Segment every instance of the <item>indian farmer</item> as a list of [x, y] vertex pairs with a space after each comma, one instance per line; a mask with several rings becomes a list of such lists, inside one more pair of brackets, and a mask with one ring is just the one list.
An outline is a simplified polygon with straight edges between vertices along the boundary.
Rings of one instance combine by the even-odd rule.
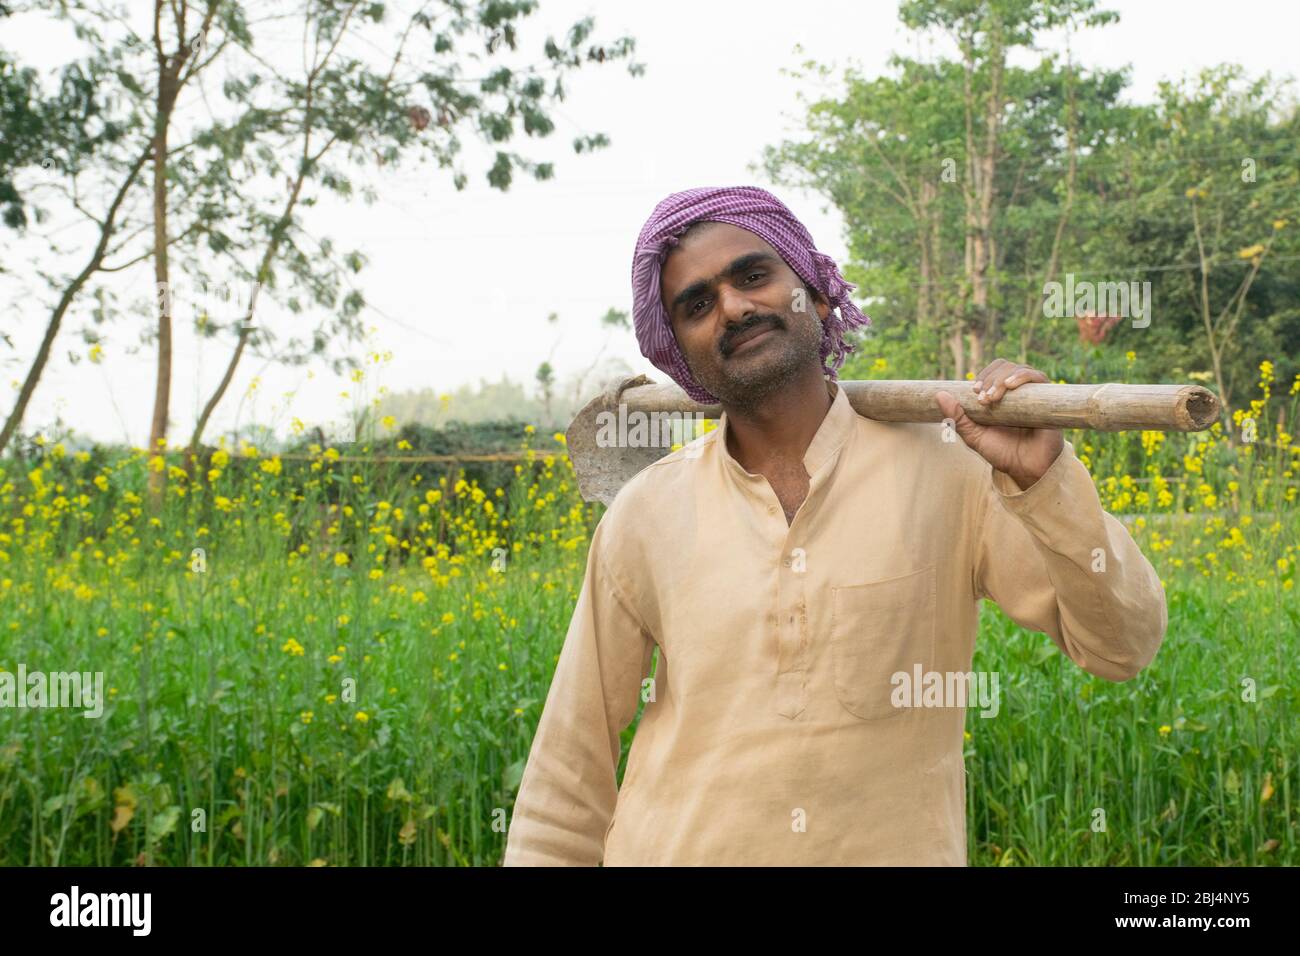
[[[508, 833], [505, 865], [966, 865], [966, 780], [962, 754], [966, 705], [996, 720], [998, 675], [970, 672], [981, 598], [994, 600], [1018, 625], [1044, 634], [1081, 669], [1110, 681], [1129, 681], [1154, 658], [1167, 627], [1167, 605], [1159, 577], [1122, 524], [1103, 510], [1089, 473], [1059, 430], [978, 426], [947, 391], [936, 398], [946, 423], [883, 423], [857, 415], [836, 382], [851, 328], [867, 325], [836, 266], [782, 202], [758, 187], [687, 189], [659, 202], [637, 239], [632, 269], [635, 329], [643, 354], [699, 402], [722, 404], [719, 427], [644, 469], [621, 490], [593, 532], [583, 584], [526, 764]], [[1024, 383], [1049, 381], [1037, 370], [997, 358], [969, 386], [990, 406]], [[620, 736], [646, 702], [619, 789]]]

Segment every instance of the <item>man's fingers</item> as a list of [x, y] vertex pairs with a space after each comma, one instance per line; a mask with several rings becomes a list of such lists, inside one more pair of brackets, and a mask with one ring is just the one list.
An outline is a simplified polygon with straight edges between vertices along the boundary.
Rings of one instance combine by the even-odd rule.
[[978, 393], [978, 399], [986, 404], [993, 400], [993, 395], [995, 388], [1014, 367], [1009, 361], [1002, 359], [996, 359], [985, 368], [976, 378], [975, 389]]
[[1047, 375], [1035, 368], [1009, 362], [1004, 359], [999, 359], [980, 376], [981, 389], [979, 401], [987, 405], [994, 405], [1001, 400], [1003, 395], [1030, 381], [1044, 382], [1049, 381]]
[[990, 404], [995, 403], [1001, 399], [1010, 386], [1010, 382], [1016, 374], [1025, 367], [1008, 361], [996, 376], [998, 380], [990, 396]]

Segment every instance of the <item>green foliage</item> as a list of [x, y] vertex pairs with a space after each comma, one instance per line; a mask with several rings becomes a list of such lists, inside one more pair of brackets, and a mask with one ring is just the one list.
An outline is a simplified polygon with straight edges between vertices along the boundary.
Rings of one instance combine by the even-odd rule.
[[[397, 467], [318, 454], [309, 464], [232, 452], [208, 458], [197, 481], [176, 477], [157, 514], [145, 511], [143, 493], [153, 459], [98, 449], [81, 456], [38, 445], [30, 457], [0, 460], [0, 668], [104, 672], [107, 702], [98, 720], [59, 710], [0, 710], [0, 865], [496, 865], [505, 849], [505, 829], [582, 579], [585, 546], [601, 510], [578, 501], [568, 460], [550, 436], [533, 434], [534, 458], [495, 484], [457, 480], [420, 465]], [[1286, 641], [1300, 629], [1294, 598], [1300, 531], [1289, 446], [1233, 449], [1216, 434], [1158, 436], [1093, 433], [1070, 436], [1090, 464], [1105, 506], [1125, 519], [1160, 575], [1169, 598], [1168, 636], [1153, 665], [1131, 683], [1110, 683], [1074, 667], [1044, 636], [1020, 629], [990, 604], [982, 608], [973, 667], [1001, 674], [999, 718], [966, 711], [967, 831], [972, 865], [1295, 865], [1294, 795], [1299, 784], [1296, 659]], [[456, 437], [401, 433], [431, 449], [455, 450]], [[1170, 480], [1143, 485], [1129, 476], [1149, 465]], [[620, 773], [625, 766], [636, 723], [621, 735]], [[1297, 394], [1270, 396], [1294, 411]], [[487, 429], [462, 440], [492, 441]], [[1092, 828], [1101, 807], [1107, 829]]]
[[[840, 95], [807, 105], [807, 137], [768, 148], [763, 164], [774, 181], [816, 191], [835, 204], [845, 219], [851, 260], [843, 271], [858, 287], [874, 325], [844, 377], [870, 377], [877, 356], [898, 376], [949, 378], [971, 351], [969, 338], [980, 337], [981, 357], [964, 364], [973, 372], [997, 355], [1031, 363], [1059, 379], [1070, 369], [1097, 370], [1097, 347], [1114, 367], [1128, 350], [1136, 353], [1135, 381], [1176, 381], [1205, 376], [1226, 401], [1225, 422], [1263, 359], [1272, 359], [1284, 381], [1300, 370], [1300, 117], [1289, 85], [1247, 76], [1240, 67], [1215, 68], [1181, 83], [1165, 83], [1153, 104], [1126, 103], [1127, 71], [1090, 70], [1047, 52], [1031, 65], [1010, 65], [1007, 50], [1034, 47], [1038, 32], [1070, 23], [1072, 29], [1102, 26], [1116, 19], [1089, 2], [919, 0], [902, 5], [901, 19], [911, 29], [940, 32], [960, 56], [922, 61], [896, 56], [887, 75], [872, 78], [847, 70]], [[1121, 322], [1100, 346], [1084, 341], [1073, 317], [1052, 317], [1043, 306], [1047, 285], [1068, 275], [1085, 282], [1151, 282], [1151, 324]], [[988, 270], [977, 277], [971, 263], [972, 242], [981, 237], [982, 185], [989, 185]], [[811, 60], [793, 75], [800, 80], [828, 80], [829, 68]], [[977, 279], [987, 285], [987, 305], [978, 307], [972, 294]]]

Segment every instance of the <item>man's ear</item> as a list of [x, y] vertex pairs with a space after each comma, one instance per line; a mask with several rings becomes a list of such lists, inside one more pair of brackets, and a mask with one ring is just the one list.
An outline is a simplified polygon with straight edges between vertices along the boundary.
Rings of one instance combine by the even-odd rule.
[[808, 292], [814, 302], [814, 306], [819, 317], [820, 321], [824, 322], [829, 314], [831, 308], [829, 302], [823, 297], [819, 291], [805, 284], [805, 288]]

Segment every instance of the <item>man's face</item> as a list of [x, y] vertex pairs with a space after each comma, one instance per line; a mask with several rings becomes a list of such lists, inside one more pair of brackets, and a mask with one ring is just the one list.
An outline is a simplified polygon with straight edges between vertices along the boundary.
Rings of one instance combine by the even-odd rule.
[[689, 231], [669, 253], [661, 271], [661, 296], [679, 346], [696, 381], [723, 402], [744, 408], [779, 390], [810, 367], [821, 367], [822, 321], [830, 307], [814, 290], [809, 290], [769, 243], [751, 232], [728, 223], [705, 222]]

